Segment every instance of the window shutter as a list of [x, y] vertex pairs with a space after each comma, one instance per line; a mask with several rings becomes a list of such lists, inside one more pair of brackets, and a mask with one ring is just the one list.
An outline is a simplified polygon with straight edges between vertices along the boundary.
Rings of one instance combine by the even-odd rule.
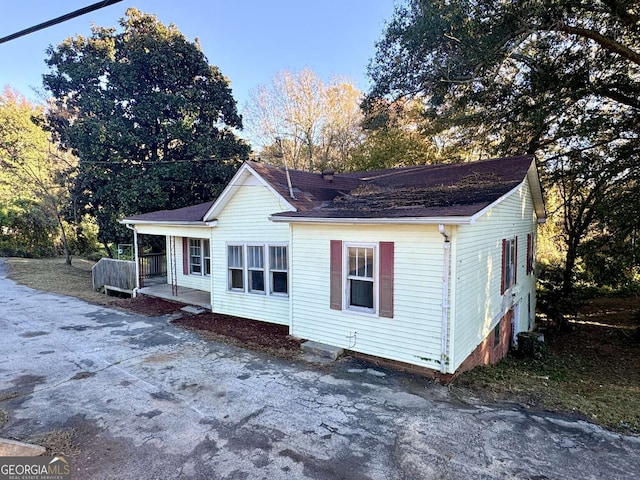
[[527, 234], [527, 248], [526, 269], [526, 274], [528, 275], [532, 273], [532, 260], [531, 262], [532, 256], [532, 234]]
[[502, 258], [501, 281], [501, 287], [500, 291], [501, 295], [505, 293], [506, 287], [506, 257], [507, 253], [506, 250], [507, 246], [507, 242], [505, 238], [502, 241]]
[[189, 242], [187, 237], [182, 237], [182, 252], [183, 274], [188, 276], [189, 272]]
[[342, 241], [336, 240], [330, 240], [330, 309], [342, 310], [343, 291], [342, 290]]
[[516, 285], [517, 283], [518, 263], [517, 259], [518, 255], [518, 238], [516, 235], [515, 237], [514, 253], [513, 264], [513, 270], [514, 268], [513, 277], [513, 284]]
[[394, 296], [394, 242], [380, 242], [379, 247], [380, 264], [379, 277], [380, 281], [379, 290], [379, 315], [382, 317], [393, 318]]

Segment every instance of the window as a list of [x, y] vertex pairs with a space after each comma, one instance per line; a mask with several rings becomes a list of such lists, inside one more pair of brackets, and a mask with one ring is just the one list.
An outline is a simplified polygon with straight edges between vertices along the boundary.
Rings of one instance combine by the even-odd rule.
[[374, 263], [375, 251], [374, 247], [362, 246], [347, 246], [347, 286], [348, 306], [373, 310], [374, 308]]
[[228, 248], [228, 258], [229, 280], [229, 286], [230, 290], [235, 290], [244, 291], [244, 273], [243, 250], [243, 245], [230, 245]]
[[195, 239], [191, 238], [188, 242], [188, 266], [187, 273], [193, 275], [210, 275], [211, 271], [210, 260], [210, 244], [208, 239]]
[[237, 244], [228, 246], [229, 290], [276, 296], [288, 296], [288, 268], [287, 245], [259, 245]]
[[499, 346], [501, 342], [501, 324], [499, 323], [495, 326], [494, 331], [494, 338], [493, 347], [495, 348]]
[[516, 258], [517, 252], [517, 236], [516, 238], [503, 240], [503, 246], [502, 259], [503, 263], [502, 272], [501, 293], [504, 294], [509, 289], [516, 284], [517, 266]]
[[248, 246], [247, 249], [248, 267], [249, 291], [253, 293], [265, 293], [264, 263], [264, 248], [261, 246]]
[[334, 310], [351, 310], [377, 314], [379, 317], [394, 318], [394, 242], [381, 242], [373, 244], [349, 244], [339, 240], [331, 240], [329, 246], [330, 273], [329, 282], [329, 292], [330, 308]]
[[272, 294], [288, 294], [288, 278], [287, 255], [287, 246], [270, 246], [269, 249], [270, 285]]

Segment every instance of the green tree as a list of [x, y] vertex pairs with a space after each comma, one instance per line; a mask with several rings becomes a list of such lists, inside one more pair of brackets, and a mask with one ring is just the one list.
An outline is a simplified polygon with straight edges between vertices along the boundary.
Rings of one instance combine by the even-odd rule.
[[[453, 2], [442, 0], [412, 0], [397, 7], [368, 70], [375, 83], [367, 99], [371, 104], [376, 98], [406, 96], [419, 99], [425, 106], [425, 132], [446, 130], [454, 127], [465, 133], [455, 138], [482, 148], [483, 156], [535, 153], [541, 162], [545, 183], [560, 195], [566, 257], [563, 276], [563, 294], [572, 295], [577, 265], [583, 240], [596, 233], [593, 228], [600, 221], [606, 221], [607, 209], [601, 208], [621, 190], [632, 191], [638, 186], [640, 142], [640, 17], [635, 0], [529, 0], [525, 2], [506, 2], [495, 0], [464, 0]], [[616, 198], [630, 202], [634, 195]], [[637, 219], [625, 214], [628, 221], [637, 224]], [[623, 213], [635, 211], [631, 208], [622, 208]]]
[[120, 22], [122, 32], [113, 28], [93, 27], [91, 37], [70, 37], [56, 47], [49, 47], [46, 62], [52, 72], [44, 76], [44, 86], [54, 96], [54, 107], [48, 111], [48, 120], [62, 146], [78, 156], [79, 164], [74, 189], [74, 209], [80, 215], [88, 213], [96, 217], [99, 228], [99, 237], [109, 252], [108, 244], [122, 238], [127, 232], [119, 228], [117, 220], [125, 215], [167, 208], [177, 208], [214, 198], [226, 184], [250, 149], [232, 131], [243, 126], [228, 81], [217, 67], [209, 65], [197, 42], [189, 42], [174, 25], [165, 26], [154, 17], [130, 7]]
[[42, 106], [34, 105], [10, 88], [6, 88], [0, 97], [0, 186], [0, 205], [3, 209], [3, 224], [12, 240], [16, 249], [32, 255], [53, 254], [55, 234], [59, 233], [67, 264], [71, 264], [71, 260], [65, 225], [61, 212], [68, 195], [67, 172], [71, 164], [50, 140], [50, 136], [44, 127], [44, 115]]

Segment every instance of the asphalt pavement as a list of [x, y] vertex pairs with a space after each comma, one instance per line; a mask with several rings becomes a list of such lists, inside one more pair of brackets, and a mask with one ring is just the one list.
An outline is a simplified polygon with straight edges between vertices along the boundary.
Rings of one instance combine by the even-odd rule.
[[282, 360], [221, 343], [204, 340], [195, 333], [170, 324], [168, 317], [148, 317], [94, 305], [72, 298], [33, 290], [6, 279], [6, 270], [0, 260], [0, 408], [8, 420], [0, 430], [0, 437], [29, 442], [51, 432], [68, 432], [73, 435], [74, 456], [70, 457], [74, 480], [111, 479], [485, 479], [640, 479], [640, 439], [613, 433], [585, 421], [511, 406], [485, 405], [473, 399], [454, 397], [446, 387], [424, 379], [377, 368], [349, 357], [324, 366], [301, 361]]

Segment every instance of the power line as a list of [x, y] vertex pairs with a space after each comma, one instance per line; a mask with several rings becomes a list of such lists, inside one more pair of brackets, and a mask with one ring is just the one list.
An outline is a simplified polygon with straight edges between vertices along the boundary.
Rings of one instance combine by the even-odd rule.
[[134, 161], [136, 160], [127, 162], [123, 161], [95, 160], [79, 160], [78, 164], [93, 165], [111, 165], [118, 166], [122, 165], [127, 166], [150, 165], [176, 164], [185, 163], [218, 161], [235, 160], [250, 160], [259, 161], [263, 158], [281, 158], [281, 155], [260, 154], [256, 155], [239, 156], [219, 157], [200, 158], [188, 159], [160, 160], [151, 161], [153, 160]]
[[121, 0], [104, 0], [88, 6], [45, 22], [39, 24], [20, 31], [4, 37], [0, 38], [0, 44], [4, 43], [37, 31], [63, 22], [85, 14], [114, 4], [123, 1]]

